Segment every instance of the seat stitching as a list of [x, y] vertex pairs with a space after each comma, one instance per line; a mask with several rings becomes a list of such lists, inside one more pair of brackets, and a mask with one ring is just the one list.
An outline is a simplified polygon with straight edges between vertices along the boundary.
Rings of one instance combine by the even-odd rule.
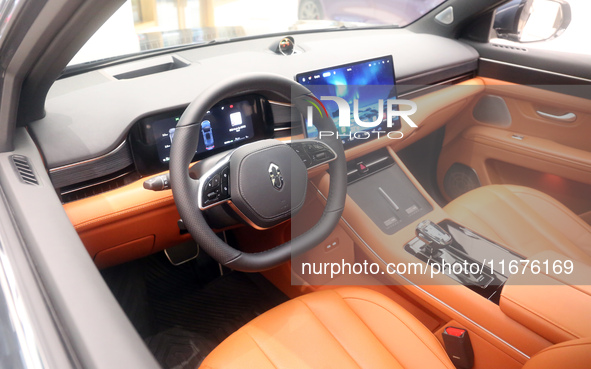
[[[546, 227], [537, 227], [535, 222], [533, 222], [517, 207], [513, 206], [512, 202], [508, 200], [506, 195], [501, 195], [492, 191], [488, 191], [495, 195], [498, 199], [504, 203], [511, 209], [516, 213], [530, 226], [541, 234], [547, 240], [558, 249], [563, 252], [563, 248], [561, 247], [562, 243], [557, 244], [553, 242], [556, 238], [554, 235], [548, 232]], [[524, 200], [520, 198], [511, 191], [507, 191], [516, 198], [527, 207], [533, 210]], [[568, 241], [576, 247], [576, 246], [568, 237], [564, 236]], [[546, 223], [549, 223], [543, 218], [541, 219]], [[557, 230], [550, 225], [555, 231]], [[569, 251], [568, 249], [565, 251]]]
[[575, 339], [582, 338], [578, 335], [567, 328], [561, 325], [550, 320], [540, 313], [529, 308], [510, 298], [504, 295], [505, 302], [510, 302], [535, 316], [547, 323], [564, 332], [570, 335]]
[[243, 332], [244, 334], [250, 338], [259, 349], [260, 351], [264, 356], [270, 363], [273, 367], [278, 368], [278, 366], [274, 364], [274, 363], [265, 352], [263, 349], [255, 339], [255, 338], [250, 335], [245, 329]]
[[511, 192], [516, 194], [520, 194], [534, 197], [548, 204], [553, 206], [557, 210], [558, 210], [580, 226], [584, 231], [591, 232], [590, 226], [579, 217], [577, 216], [573, 217], [571, 213], [567, 212], [566, 210], [559, 206], [555, 203], [546, 198], [534, 193], [530, 193], [526, 191], [520, 191], [516, 190]]
[[480, 221], [486, 225], [487, 225], [490, 230], [500, 239], [503, 243], [508, 244], [507, 240], [500, 235], [495, 229], [489, 226], [488, 226], [488, 222], [483, 219], [470, 209], [464, 205], [463, 204], [459, 204], [459, 205], [472, 215], [472, 216]]
[[299, 300], [295, 300], [300, 302], [309, 310], [312, 315], [319, 323], [333, 338], [343, 350], [360, 369], [363, 367], [351, 356], [351, 355], [344, 347], [341, 343], [336, 337], [320, 319], [314, 312], [310, 307], [310, 306], [300, 299]]
[[574, 348], [580, 346], [587, 346], [591, 345], [591, 343], [589, 342], [575, 342], [577, 343], [572, 343], [560, 345], [554, 345], [546, 348], [536, 354], [536, 356], [542, 353], [547, 352], [554, 350], [558, 350], [566, 348]]
[[[432, 350], [430, 346], [418, 335], [401, 319], [395, 314], [391, 311], [385, 307], [373, 301], [358, 297], [341, 297], [345, 300], [357, 300], [366, 302], [374, 305], [381, 308], [394, 317], [399, 321], [425, 345], [444, 366], [449, 367], [441, 358], [436, 352]], [[353, 313], [363, 322], [363, 320], [354, 310], [350, 308]], [[394, 357], [393, 354], [390, 355]], [[371, 329], [367, 328], [371, 331]], [[375, 337], [379, 340], [379, 338]]]
[[573, 217], [574, 216], [561, 207], [565, 206], [559, 203], [561, 206], [557, 206], [556, 202], [550, 200], [547, 198], [536, 193], [532, 193], [528, 191], [509, 190], [515, 194], [520, 194], [535, 197], [553, 206], [558, 210], [559, 210], [566, 215], [571, 219], [576, 222], [584, 228], [590, 229], [589, 225], [577, 216]]

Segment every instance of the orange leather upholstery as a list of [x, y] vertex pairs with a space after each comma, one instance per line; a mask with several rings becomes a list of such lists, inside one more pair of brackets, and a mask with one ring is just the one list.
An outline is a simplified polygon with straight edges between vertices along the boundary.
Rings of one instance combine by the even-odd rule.
[[386, 297], [371, 290], [355, 287], [342, 288], [311, 293], [285, 303], [256, 318], [229, 337], [208, 356], [202, 364], [202, 368], [329, 368], [431, 368], [454, 368], [442, 346], [432, 333], [408, 312]]
[[[510, 276], [501, 292], [500, 307], [505, 314], [550, 341], [556, 343], [587, 337], [591, 337], [591, 320], [588, 315], [591, 308], [591, 287], [588, 280], [591, 275], [591, 266], [573, 260], [571, 273], [557, 273], [550, 269], [548, 274], [541, 270], [541, 274], [528, 268]], [[561, 261], [561, 265], [565, 265], [566, 257], [551, 251], [547, 251], [531, 256], [530, 260], [537, 260], [541, 265], [546, 260], [550, 261], [550, 265], [554, 265], [554, 261]]]
[[529, 360], [522, 369], [554, 369], [558, 368], [581, 369], [588, 369], [591, 365], [591, 338], [575, 340], [555, 345], [541, 351]]
[[530, 188], [510, 185], [491, 185], [478, 188], [463, 195], [448, 204], [444, 209], [452, 219], [493, 240], [512, 249], [516, 252], [526, 257], [542, 251], [555, 251], [579, 261], [591, 264], [591, 227], [566, 207], [546, 194]]

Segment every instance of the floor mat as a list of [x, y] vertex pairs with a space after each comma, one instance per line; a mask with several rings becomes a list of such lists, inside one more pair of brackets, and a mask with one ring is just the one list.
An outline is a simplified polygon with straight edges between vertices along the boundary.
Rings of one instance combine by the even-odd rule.
[[198, 368], [201, 363], [205, 358], [216, 346], [215, 341], [206, 338], [196, 333], [176, 327], [159, 333], [145, 339], [146, 344], [156, 359], [163, 368], [170, 369], [188, 369]]
[[[259, 274], [251, 274], [236, 272], [230, 272], [220, 277], [218, 265], [210, 262], [190, 262], [177, 267], [173, 266], [160, 254], [141, 260], [140, 266], [128, 266], [127, 270], [118, 272], [119, 278], [111, 275], [104, 277], [132, 322], [160, 364], [167, 369], [195, 368], [223, 340], [243, 325], [264, 312], [289, 299]], [[138, 283], [138, 277], [130, 275], [141, 270], [143, 286]], [[126, 286], [122, 279], [129, 280], [137, 289]], [[126, 296], [116, 296], [123, 291]]]

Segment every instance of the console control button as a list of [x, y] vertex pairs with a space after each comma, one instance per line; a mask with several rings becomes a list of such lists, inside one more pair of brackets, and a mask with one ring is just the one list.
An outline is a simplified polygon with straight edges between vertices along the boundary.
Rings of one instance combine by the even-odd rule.
[[369, 171], [369, 167], [364, 164], [363, 162], [359, 162], [358, 164], [357, 162], [357, 170], [361, 173], [367, 173]]

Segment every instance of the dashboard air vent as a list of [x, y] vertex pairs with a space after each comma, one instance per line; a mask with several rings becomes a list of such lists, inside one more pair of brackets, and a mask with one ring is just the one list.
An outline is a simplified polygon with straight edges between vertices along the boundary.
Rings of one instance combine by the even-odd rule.
[[520, 51], [527, 52], [528, 50], [526, 48], [513, 46], [511, 45], [506, 45], [493, 43], [489, 43], [494, 47], [516, 51]]
[[12, 155], [11, 158], [13, 164], [20, 178], [24, 183], [32, 185], [37, 185], [39, 184], [36, 178], [36, 176], [31, 166], [27, 157], [20, 155]]

